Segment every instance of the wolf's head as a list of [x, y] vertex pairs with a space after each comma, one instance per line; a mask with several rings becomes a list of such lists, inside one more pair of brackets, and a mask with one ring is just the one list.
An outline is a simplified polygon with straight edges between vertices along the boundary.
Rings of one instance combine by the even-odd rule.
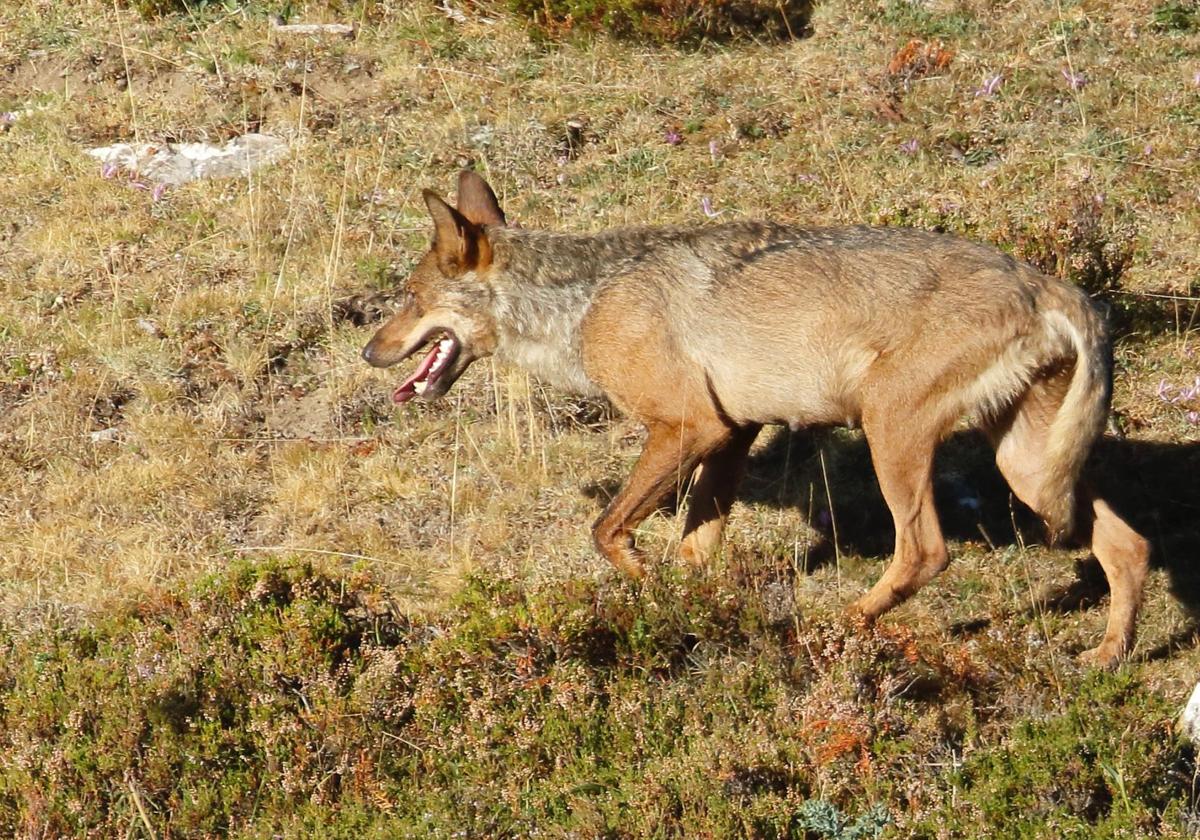
[[506, 225], [505, 216], [491, 187], [476, 173], [464, 170], [459, 177], [457, 207], [453, 207], [432, 191], [424, 190], [424, 199], [435, 225], [432, 246], [409, 276], [400, 295], [397, 311], [377, 332], [361, 353], [372, 366], [385, 367], [397, 364], [428, 345], [430, 349], [414, 371], [393, 393], [393, 400], [400, 404], [417, 395], [430, 400], [444, 395], [472, 362], [495, 351], [496, 329], [489, 307], [491, 292], [485, 279], [494, 257], [486, 228]]

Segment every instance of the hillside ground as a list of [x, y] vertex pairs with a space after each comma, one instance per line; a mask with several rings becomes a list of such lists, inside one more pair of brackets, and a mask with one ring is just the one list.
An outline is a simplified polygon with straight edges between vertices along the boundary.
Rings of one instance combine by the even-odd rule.
[[[1200, 671], [1195, 618], [1200, 582], [1200, 10], [1186, 2], [994, 4], [983, 0], [831, 0], [816, 6], [809, 36], [789, 42], [654, 46], [581, 31], [532, 32], [500, 4], [374, 3], [28, 3], [0, 5], [0, 620], [5, 657], [0, 669], [0, 822], [15, 836], [327, 836], [877, 836], [1187, 836], [1200, 830], [1194, 757], [1170, 730]], [[637, 458], [641, 430], [598, 403], [574, 399], [490, 362], [476, 364], [441, 404], [391, 405], [395, 373], [371, 370], [357, 355], [430, 235], [420, 190], [450, 191], [463, 165], [485, 174], [521, 225], [568, 230], [765, 217], [798, 224], [900, 224], [951, 231], [994, 244], [1083, 286], [1111, 309], [1117, 363], [1113, 423], [1092, 464], [1095, 480], [1155, 545], [1155, 563], [1133, 660], [1116, 675], [1088, 674], [1072, 657], [1100, 639], [1108, 600], [1084, 552], [1044, 548], [1029, 514], [1011, 500], [982, 441], [963, 429], [944, 446], [936, 484], [954, 561], [949, 570], [872, 634], [842, 624], [839, 610], [882, 571], [893, 537], [861, 437], [849, 432], [762, 435], [717, 568], [690, 574], [673, 559], [680, 521], [664, 510], [639, 535], [657, 563], [644, 589], [620, 580], [593, 554], [587, 527]], [[86, 150], [119, 142], [223, 142], [252, 130], [286, 139], [288, 155], [242, 179], [197, 181], [156, 194], [122, 174], [107, 178]], [[354, 23], [352, 38], [282, 34], [272, 27], [276, 11], [294, 21]]]

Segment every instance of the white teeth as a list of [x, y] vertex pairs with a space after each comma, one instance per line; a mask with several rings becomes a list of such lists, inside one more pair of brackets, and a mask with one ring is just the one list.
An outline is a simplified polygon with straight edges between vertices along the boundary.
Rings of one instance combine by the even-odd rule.
[[444, 365], [453, 346], [453, 340], [449, 338], [444, 338], [439, 342], [437, 352], [432, 367], [431, 365], [430, 374], [439, 371]]
[[454, 348], [454, 340], [447, 337], [440, 340], [432, 363], [421, 380], [412, 383], [413, 391], [418, 395], [423, 395], [428, 389], [430, 379], [436, 377], [448, 362], [450, 355]]

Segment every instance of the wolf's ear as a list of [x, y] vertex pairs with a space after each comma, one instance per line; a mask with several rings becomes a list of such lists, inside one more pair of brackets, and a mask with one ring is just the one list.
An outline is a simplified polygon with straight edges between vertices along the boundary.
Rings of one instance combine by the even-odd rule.
[[423, 191], [423, 196], [434, 223], [435, 229], [433, 248], [440, 270], [449, 278], [466, 272], [482, 270], [492, 263], [492, 248], [481, 226], [473, 222], [438, 196], [434, 191], [428, 189]]
[[462, 170], [459, 176], [457, 202], [457, 209], [469, 220], [478, 225], [495, 225], [504, 226], [506, 222], [505, 216], [491, 187], [480, 175], [470, 170]]

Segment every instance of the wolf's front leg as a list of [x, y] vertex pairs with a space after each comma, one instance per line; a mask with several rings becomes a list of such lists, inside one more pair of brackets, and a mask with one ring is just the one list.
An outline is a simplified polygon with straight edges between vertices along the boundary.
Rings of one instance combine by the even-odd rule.
[[730, 429], [720, 422], [698, 423], [693, 421], [685, 423], [647, 422], [648, 436], [638, 460], [628, 480], [598, 519], [593, 528], [593, 537], [597, 549], [620, 570], [634, 577], [640, 577], [645, 573], [641, 557], [633, 542], [632, 531], [643, 521], [689, 476], [701, 459], [729, 441]]
[[697, 566], [706, 564], [719, 548], [726, 520], [738, 486], [744, 473], [747, 454], [762, 426], [753, 424], [734, 431], [727, 444], [704, 459], [693, 482], [679, 553], [683, 560]]

